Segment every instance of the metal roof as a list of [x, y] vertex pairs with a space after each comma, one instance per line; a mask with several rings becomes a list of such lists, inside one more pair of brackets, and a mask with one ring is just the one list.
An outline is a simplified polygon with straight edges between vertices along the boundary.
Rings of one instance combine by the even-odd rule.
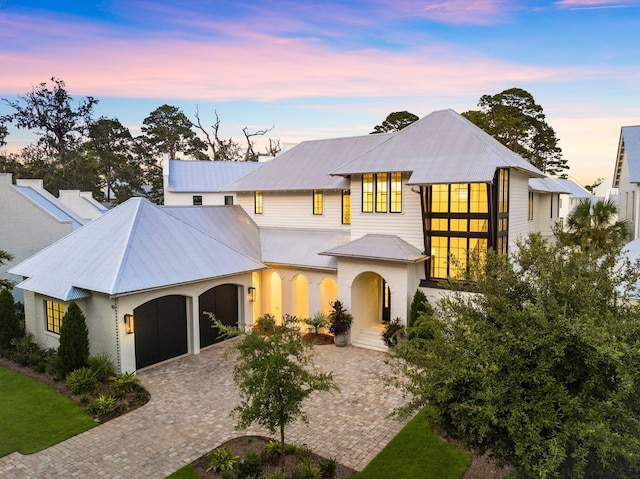
[[267, 164], [268, 163], [251, 162], [211, 161], [169, 160], [169, 178], [168, 191], [173, 192], [218, 192], [225, 186]]
[[29, 199], [60, 222], [69, 222], [72, 226], [72, 230], [76, 230], [86, 223], [86, 220], [75, 214], [58, 201], [53, 195], [49, 194], [46, 190], [42, 190], [28, 186], [16, 185], [12, 185], [16, 190]]
[[592, 197], [591, 193], [583, 187], [572, 178], [566, 179], [554, 179], [559, 183], [568, 190], [572, 198], [579, 199], [587, 199]]
[[640, 126], [626, 126], [621, 128], [621, 132], [619, 141], [613, 187], [618, 188], [621, 175], [621, 171], [624, 154], [626, 151], [626, 157], [628, 166], [630, 182], [635, 183], [640, 183]]
[[561, 193], [568, 194], [571, 192], [566, 186], [562, 184], [557, 180], [553, 178], [547, 177], [542, 178], [529, 178], [529, 189], [539, 192], [556, 193]]
[[225, 187], [222, 191], [293, 191], [321, 189], [326, 190], [335, 190], [349, 188], [349, 180], [338, 176], [330, 176], [330, 172], [344, 163], [381, 144], [393, 137], [396, 133], [387, 133], [353, 137], [306, 141], [299, 144], [274, 158], [258, 170], [250, 173]]
[[333, 270], [337, 270], [337, 259], [326, 256], [320, 256], [321, 252], [334, 247], [349, 240], [351, 234], [347, 231], [330, 230], [289, 229], [287, 228], [261, 227], [262, 259], [264, 263]]
[[544, 177], [543, 173], [517, 154], [513, 152], [465, 118], [452, 110], [448, 109], [434, 112], [398, 132], [386, 141], [351, 161], [333, 170], [332, 174], [344, 175], [396, 171], [412, 173], [408, 184], [434, 184], [447, 183], [492, 182], [497, 168], [513, 168], [523, 171], [531, 177]]
[[409, 263], [414, 263], [426, 260], [428, 256], [424, 255], [420, 250], [395, 235], [389, 235], [367, 234], [362, 237], [321, 253], [319, 254], [332, 256], [368, 259]]
[[133, 198], [10, 269], [10, 273], [28, 277], [19, 287], [57, 298], [66, 299], [74, 292], [73, 288], [104, 293], [114, 296], [237, 274], [264, 268], [264, 265], [208, 234], [141, 198]]

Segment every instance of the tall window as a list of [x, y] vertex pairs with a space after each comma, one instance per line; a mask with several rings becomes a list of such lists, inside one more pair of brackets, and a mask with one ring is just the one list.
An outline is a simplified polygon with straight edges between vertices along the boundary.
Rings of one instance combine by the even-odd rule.
[[390, 179], [390, 190], [391, 194], [390, 203], [390, 211], [393, 213], [398, 213], [402, 212], [402, 172], [392, 172]]
[[256, 191], [254, 194], [254, 210], [255, 214], [262, 214], [263, 212], [263, 198], [262, 191]]
[[342, 224], [346, 225], [351, 224], [351, 195], [350, 190], [342, 190]]
[[45, 308], [46, 330], [58, 334], [60, 333], [60, 328], [64, 314], [64, 305], [60, 303], [52, 301], [45, 301]]
[[314, 190], [313, 195], [313, 214], [316, 215], [322, 215], [323, 213], [323, 192], [319, 190]]
[[528, 199], [528, 221], [532, 221], [534, 216], [534, 192], [529, 192]]
[[362, 181], [362, 212], [368, 213], [369, 212], [373, 212], [373, 193], [374, 189], [373, 182], [373, 173], [363, 174]]
[[509, 205], [509, 169], [499, 169], [497, 175], [497, 200], [498, 204], [497, 225], [496, 251], [502, 254], [506, 254], [508, 250], [508, 227]]
[[387, 212], [388, 194], [388, 175], [385, 173], [379, 173], [375, 175], [376, 177], [376, 189], [375, 193], [376, 203], [376, 212], [381, 213]]

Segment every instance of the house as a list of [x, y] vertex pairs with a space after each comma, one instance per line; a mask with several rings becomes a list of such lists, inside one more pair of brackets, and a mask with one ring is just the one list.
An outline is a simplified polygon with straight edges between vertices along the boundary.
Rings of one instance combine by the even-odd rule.
[[561, 214], [562, 202], [562, 197], [570, 194], [570, 190], [560, 180], [548, 177], [542, 178], [533, 178], [529, 180], [529, 193], [528, 210], [529, 232], [537, 232], [547, 239], [553, 237], [553, 228], [558, 222], [562, 223], [564, 218]]
[[591, 201], [594, 199], [593, 195], [585, 188], [578, 183], [575, 179], [571, 178], [565, 179], [556, 179], [557, 182], [568, 191], [568, 194], [561, 194], [559, 199], [560, 203], [560, 211], [559, 215], [563, 225], [564, 225], [567, 217], [580, 202], [588, 200]]
[[58, 200], [60, 202], [79, 215], [84, 218], [91, 220], [98, 218], [109, 209], [94, 199], [91, 192], [76, 190], [60, 190]]
[[[530, 182], [545, 177], [540, 171], [451, 109], [432, 113], [399, 132], [303, 142], [261, 166], [223, 185], [201, 191], [234, 196], [234, 206], [155, 206], [142, 199], [132, 199], [10, 270], [26, 278], [20, 287], [26, 290], [27, 324], [41, 343], [55, 347], [59, 324], [67, 301], [76, 300], [87, 316], [92, 352], [105, 352], [115, 359], [119, 370], [130, 371], [184, 354], [196, 354], [213, 341], [208, 311], [230, 323], [250, 328], [261, 314], [308, 316], [318, 311], [328, 311], [330, 303], [339, 298], [354, 317], [350, 343], [364, 347], [375, 347], [367, 337], [379, 342], [379, 332], [384, 322], [397, 317], [406, 322], [410, 302], [418, 287], [434, 300], [444, 293], [440, 280], [465, 272], [468, 252], [481, 252], [491, 248], [504, 253], [515, 247], [517, 239], [553, 221], [551, 199], [543, 207], [531, 209], [531, 192], [542, 202], [545, 195], [557, 198], [564, 189], [554, 182]], [[208, 161], [194, 168], [215, 167]]]
[[[42, 179], [18, 179], [14, 185], [12, 174], [8, 173], [0, 173], [0, 248], [14, 256], [14, 260], [0, 267], [0, 274], [3, 279], [8, 279], [18, 283], [22, 280], [22, 276], [8, 273], [9, 268], [26, 259], [45, 247], [76, 230], [90, 220], [70, 208], [57, 198], [44, 189]], [[23, 301], [22, 290], [14, 289], [14, 298], [19, 301]]]
[[640, 206], [640, 126], [626, 126], [621, 129], [612, 184], [612, 188], [618, 188], [618, 216], [620, 220], [628, 220], [630, 227], [630, 239], [634, 240], [640, 238], [640, 222], [638, 217]]

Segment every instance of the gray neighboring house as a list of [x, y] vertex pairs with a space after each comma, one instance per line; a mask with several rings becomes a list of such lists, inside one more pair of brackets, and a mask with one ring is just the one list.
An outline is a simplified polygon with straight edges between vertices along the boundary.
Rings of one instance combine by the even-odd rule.
[[630, 239], [634, 240], [640, 238], [640, 223], [639, 219], [640, 203], [640, 126], [626, 126], [621, 128], [613, 179], [612, 188], [618, 188], [618, 216], [620, 220], [627, 220], [630, 225]]

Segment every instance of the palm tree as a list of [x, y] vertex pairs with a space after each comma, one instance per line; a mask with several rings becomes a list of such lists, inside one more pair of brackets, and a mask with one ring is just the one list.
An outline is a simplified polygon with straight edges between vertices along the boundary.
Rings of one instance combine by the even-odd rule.
[[594, 256], [614, 250], [622, 246], [629, 232], [629, 226], [627, 220], [617, 221], [618, 208], [612, 200], [599, 200], [593, 203], [589, 200], [582, 200], [568, 216], [565, 223], [566, 227], [564, 231], [556, 231], [557, 238], [563, 244], [571, 246], [577, 246], [584, 250], [590, 251]]

